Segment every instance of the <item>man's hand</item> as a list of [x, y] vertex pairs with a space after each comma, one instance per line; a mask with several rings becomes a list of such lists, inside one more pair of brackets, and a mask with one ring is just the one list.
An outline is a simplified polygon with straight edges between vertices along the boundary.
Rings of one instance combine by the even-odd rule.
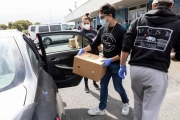
[[126, 66], [120, 66], [119, 72], [118, 73], [121, 78], [124, 79], [127, 73]]
[[109, 59], [103, 60], [101, 61], [104, 62], [104, 67], [106, 67], [110, 65], [112, 61], [112, 59], [110, 57]]
[[80, 54], [84, 53], [84, 49], [82, 48], [81, 48], [77, 55], [82, 55]]

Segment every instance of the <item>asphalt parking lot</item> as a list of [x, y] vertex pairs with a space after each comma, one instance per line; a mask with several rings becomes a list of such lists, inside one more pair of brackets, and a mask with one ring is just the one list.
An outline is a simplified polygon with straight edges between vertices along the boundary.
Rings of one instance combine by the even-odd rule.
[[[61, 94], [62, 98], [64, 102], [65, 112], [66, 112], [67, 120], [133, 120], [133, 94], [131, 88], [131, 83], [129, 73], [124, 81], [123, 79], [123, 84], [126, 90], [128, 96], [130, 100], [129, 105], [130, 103], [130, 112], [128, 116], [122, 116], [121, 113], [121, 108], [122, 104], [120, 98], [120, 97], [114, 89], [112, 82], [110, 80], [109, 87], [108, 105], [107, 107], [105, 116], [89, 116], [87, 113], [88, 109], [93, 108], [98, 106], [99, 102], [99, 91], [94, 89], [93, 83], [90, 79], [89, 82], [90, 93], [85, 93], [84, 88], [84, 83], [83, 79], [82, 82], [78, 86], [70, 88], [60, 89], [59, 90]], [[171, 66], [170, 67], [168, 75], [169, 75], [169, 84], [168, 88], [167, 93], [163, 102], [159, 116], [159, 120], [180, 120], [180, 90], [180, 63], [176, 62], [172, 62]], [[129, 72], [129, 65], [128, 67], [128, 74]]]

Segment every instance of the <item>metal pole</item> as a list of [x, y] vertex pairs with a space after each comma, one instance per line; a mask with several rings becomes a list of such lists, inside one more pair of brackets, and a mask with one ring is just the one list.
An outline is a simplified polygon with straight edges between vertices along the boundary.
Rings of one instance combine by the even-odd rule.
[[75, 2], [75, 9], [77, 9], [77, 2]]
[[51, 15], [51, 11], [50, 9], [50, 13], [51, 25], [52, 23], [52, 19]]

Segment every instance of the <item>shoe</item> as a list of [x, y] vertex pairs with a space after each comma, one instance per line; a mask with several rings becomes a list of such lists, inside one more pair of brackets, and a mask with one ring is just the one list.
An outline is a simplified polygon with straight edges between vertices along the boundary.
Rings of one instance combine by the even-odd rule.
[[99, 86], [95, 83], [94, 84], [94, 88], [95, 86], [96, 90], [99, 90]]
[[94, 115], [92, 116], [97, 115], [105, 115], [105, 110], [100, 110], [99, 107], [95, 107], [97, 108], [94, 108], [90, 110], [88, 110], [88, 114], [90, 115]]
[[122, 108], [122, 115], [126, 116], [127, 115], [129, 114], [129, 104], [127, 103], [123, 103]]
[[85, 86], [85, 89], [86, 93], [89, 93], [89, 87], [87, 86]]

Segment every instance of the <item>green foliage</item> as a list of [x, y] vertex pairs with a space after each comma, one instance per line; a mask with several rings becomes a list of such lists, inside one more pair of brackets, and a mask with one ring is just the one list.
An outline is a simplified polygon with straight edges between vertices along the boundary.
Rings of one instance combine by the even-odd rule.
[[[27, 20], [18, 20], [14, 22], [8, 22], [8, 26], [4, 24], [0, 24], [0, 29], [4, 30], [9, 29], [16, 29], [23, 32], [23, 33], [28, 34], [28, 30], [27, 30], [30, 25], [32, 25], [32, 22], [31, 22]], [[34, 23], [34, 25], [38, 25], [42, 23], [39, 22], [35, 22], [37, 23]]]
[[6, 24], [0, 24], [0, 28], [1, 30], [5, 30], [9, 28], [8, 27]]
[[40, 25], [41, 23], [40, 22], [36, 22], [36, 23], [33, 24], [35, 25]]
[[13, 25], [13, 22], [9, 22], [8, 25], [9, 28], [11, 29]]
[[28, 30], [22, 30], [23, 33], [27, 35], [28, 34]]
[[31, 24], [33, 23], [27, 20], [17, 20], [19, 21], [15, 21], [13, 24], [13, 22], [9, 22], [8, 25], [9, 28], [12, 29], [18, 29], [19, 31], [26, 30], [27, 30], [29, 25], [33, 25]]

